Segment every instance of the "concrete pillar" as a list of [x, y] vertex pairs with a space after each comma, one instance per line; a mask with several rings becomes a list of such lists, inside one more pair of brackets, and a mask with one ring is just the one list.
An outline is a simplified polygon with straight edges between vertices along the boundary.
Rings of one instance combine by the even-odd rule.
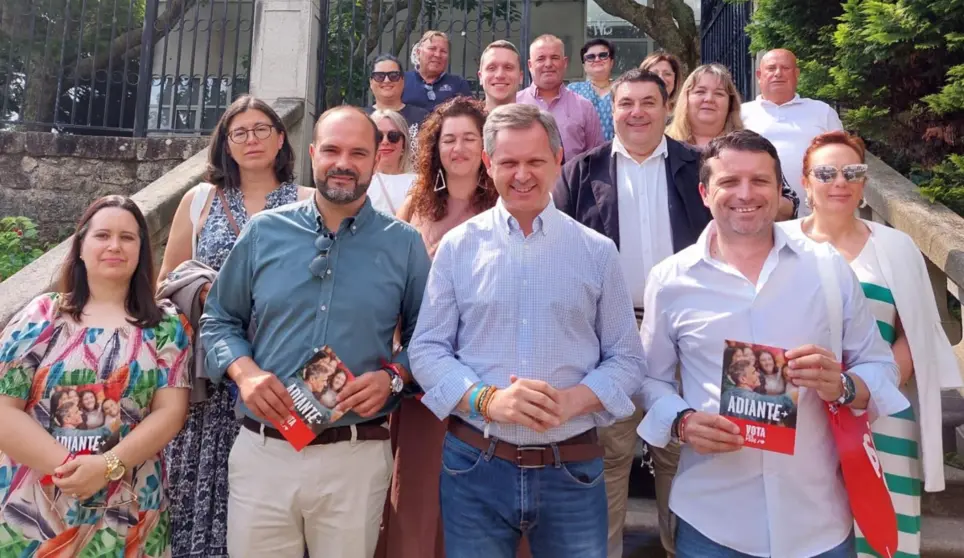
[[251, 80], [250, 89], [252, 94], [272, 104], [279, 99], [297, 99], [305, 102], [304, 118], [297, 124], [289, 127], [289, 138], [296, 155], [295, 175], [299, 184], [311, 185], [311, 169], [308, 154], [308, 145], [312, 139], [312, 125], [317, 115], [315, 105], [318, 63], [316, 54], [321, 37], [320, 21], [321, 0], [256, 0], [252, 54]]

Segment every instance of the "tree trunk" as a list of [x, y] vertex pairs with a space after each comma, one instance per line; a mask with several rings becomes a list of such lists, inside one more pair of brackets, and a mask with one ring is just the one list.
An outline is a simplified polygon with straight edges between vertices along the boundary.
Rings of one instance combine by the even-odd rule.
[[687, 74], [700, 63], [700, 37], [693, 10], [682, 0], [652, 0], [652, 6], [645, 6], [634, 0], [595, 0], [600, 8], [607, 13], [625, 20], [639, 29], [655, 40], [662, 48], [678, 57], [684, 66], [683, 75]]

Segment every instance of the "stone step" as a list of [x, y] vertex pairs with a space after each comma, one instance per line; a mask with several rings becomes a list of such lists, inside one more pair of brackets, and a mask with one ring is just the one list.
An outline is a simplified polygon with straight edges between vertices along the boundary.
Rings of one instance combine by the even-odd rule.
[[[661, 558], [665, 556], [659, 542], [658, 515], [654, 499], [631, 498], [628, 504], [626, 526], [626, 532], [624, 538], [624, 558]], [[927, 516], [922, 518], [922, 558], [964, 558], [964, 516], [950, 517]]]
[[959, 447], [956, 430], [964, 424], [964, 398], [959, 390], [946, 390], [942, 392], [942, 429], [944, 452], [957, 452], [959, 458], [964, 460], [964, 447]]
[[945, 491], [934, 493], [923, 492], [921, 501], [922, 515], [929, 516], [964, 518], [964, 470], [949, 466], [945, 466]]

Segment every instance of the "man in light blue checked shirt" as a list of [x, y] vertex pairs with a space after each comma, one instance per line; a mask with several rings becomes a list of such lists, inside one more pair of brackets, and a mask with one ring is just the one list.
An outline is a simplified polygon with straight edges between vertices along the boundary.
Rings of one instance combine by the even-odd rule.
[[549, 194], [560, 172], [562, 152], [558, 128], [551, 114], [529, 105], [514, 104], [495, 108], [484, 126], [484, 161], [501, 197], [496, 206], [450, 231], [440, 243], [428, 281], [410, 351], [413, 373], [425, 392], [422, 402], [441, 419], [452, 415], [444, 444], [441, 501], [447, 558], [513, 558], [521, 536], [526, 535], [534, 557], [606, 558], [607, 504], [603, 480], [603, 452], [594, 429], [633, 414], [631, 398], [641, 384], [645, 362], [630, 298], [613, 242], [555, 209]]

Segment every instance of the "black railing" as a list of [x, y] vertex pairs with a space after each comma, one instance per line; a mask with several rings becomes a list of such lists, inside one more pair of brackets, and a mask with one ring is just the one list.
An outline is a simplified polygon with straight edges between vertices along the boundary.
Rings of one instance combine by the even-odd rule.
[[754, 65], [750, 50], [750, 40], [744, 29], [749, 24], [752, 13], [752, 2], [731, 3], [726, 0], [701, 0], [701, 62], [706, 63], [720, 63], [730, 70], [736, 86], [744, 100], [752, 100], [754, 81]]
[[69, 133], [142, 136], [153, 132], [208, 133], [232, 99], [248, 91], [254, 0], [0, 0], [0, 129], [36, 130]]
[[507, 39], [521, 49], [523, 68], [526, 64], [531, 0], [328, 0], [322, 3], [321, 31], [322, 39], [318, 54], [319, 79], [316, 103], [319, 110], [344, 103], [364, 105], [371, 101], [368, 85], [368, 77], [371, 60], [380, 53], [393, 53], [402, 61], [405, 70], [412, 68], [411, 50], [425, 30], [434, 29], [446, 32], [450, 36], [449, 71], [463, 76], [478, 90], [476, 74], [480, 53], [488, 43], [498, 39]]

